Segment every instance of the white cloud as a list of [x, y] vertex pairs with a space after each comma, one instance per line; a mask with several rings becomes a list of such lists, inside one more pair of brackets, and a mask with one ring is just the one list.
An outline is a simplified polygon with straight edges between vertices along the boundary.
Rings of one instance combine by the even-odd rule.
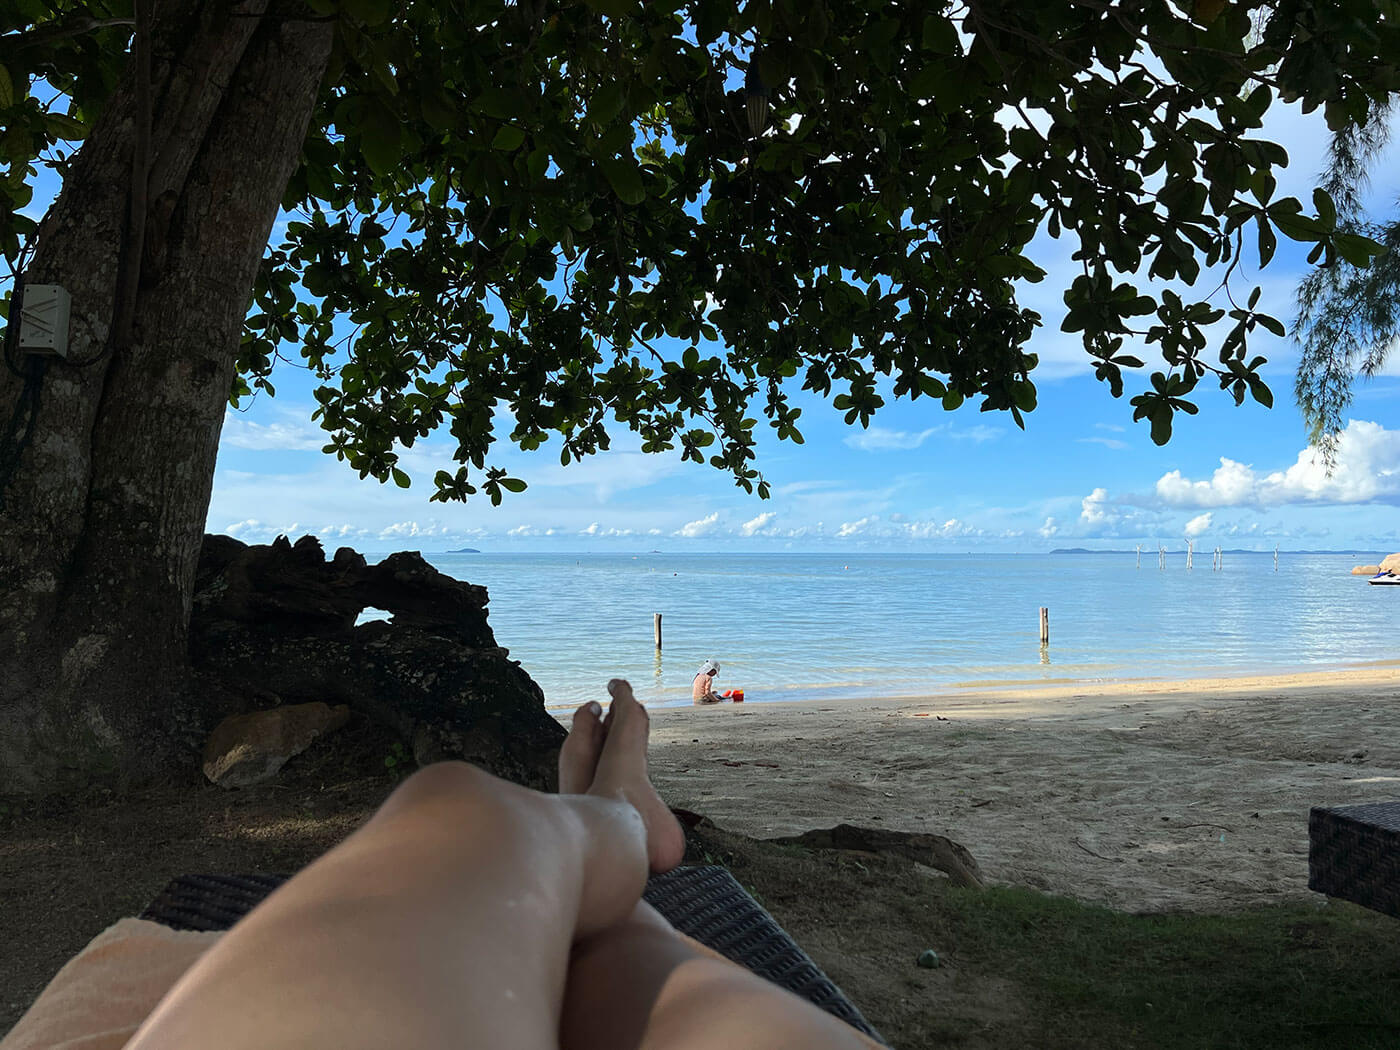
[[1185, 535], [1189, 538], [1199, 537], [1211, 527], [1213, 516], [1211, 512], [1207, 512], [1190, 519], [1185, 526]]
[[483, 529], [452, 529], [435, 521], [431, 521], [425, 524], [410, 520], [392, 524], [380, 530], [376, 537], [381, 540], [396, 540], [412, 538], [440, 538], [452, 535], [479, 537], [487, 535]]
[[901, 527], [905, 535], [912, 539], [931, 539], [976, 536], [984, 536], [984, 531], [954, 517], [941, 522], [933, 521], [921, 521], [904, 523]]
[[948, 436], [955, 440], [982, 443], [999, 438], [1005, 433], [1005, 429], [984, 424], [979, 424], [968, 427], [960, 428], [951, 428]]
[[1095, 423], [1094, 428], [1117, 433], [1124, 433], [1126, 428], [1120, 425], [1105, 423]]
[[984, 424], [977, 424], [966, 427], [958, 427], [946, 423], [919, 431], [895, 430], [876, 426], [852, 434], [843, 439], [847, 446], [864, 451], [875, 452], [918, 449], [932, 437], [940, 434], [952, 440], [982, 443], [1001, 437], [1004, 433], [1004, 429]]
[[878, 522], [878, 517], [873, 515], [864, 517], [856, 521], [843, 523], [836, 534], [839, 539], [860, 534], [869, 531], [873, 525]]
[[712, 534], [715, 530], [719, 520], [719, 513], [715, 512], [703, 518], [688, 523], [675, 531], [673, 535], [689, 538], [698, 538]]
[[777, 516], [775, 512], [763, 512], [741, 525], [740, 532], [748, 538], [766, 529]]
[[1037, 531], [1039, 535], [1047, 539], [1055, 535], [1060, 531], [1058, 526], [1054, 517], [1047, 517], [1044, 523]]
[[1223, 457], [1220, 466], [1208, 480], [1191, 481], [1176, 469], [1157, 480], [1154, 496], [1166, 506], [1203, 509], [1236, 506], [1268, 507], [1295, 504], [1329, 504], [1400, 503], [1400, 431], [1390, 431], [1376, 423], [1353, 419], [1339, 436], [1336, 468], [1330, 477], [1319, 455], [1309, 448], [1299, 453], [1294, 464], [1284, 470], [1261, 474], [1248, 465]]
[[1107, 523], [1110, 519], [1110, 512], [1106, 507], [1108, 500], [1108, 493], [1106, 489], [1100, 487], [1095, 489], [1081, 501], [1081, 521], [1089, 525], [1099, 525]]
[[633, 529], [604, 528], [597, 522], [593, 522], [586, 528], [581, 530], [578, 534], [598, 538], [624, 538], [634, 535]]
[[872, 427], [845, 437], [844, 442], [850, 447], [865, 451], [911, 450], [921, 446], [941, 428], [935, 427], [916, 432], [908, 431], [900, 431], [879, 427]]
[[259, 423], [245, 418], [231, 410], [226, 412], [221, 439], [222, 444], [249, 450], [308, 451], [320, 451], [328, 442], [331, 437], [309, 423], [285, 422]]
[[1121, 440], [1096, 436], [1080, 438], [1076, 439], [1078, 443], [1095, 443], [1100, 444], [1112, 450], [1120, 450], [1128, 448], [1128, 444]]

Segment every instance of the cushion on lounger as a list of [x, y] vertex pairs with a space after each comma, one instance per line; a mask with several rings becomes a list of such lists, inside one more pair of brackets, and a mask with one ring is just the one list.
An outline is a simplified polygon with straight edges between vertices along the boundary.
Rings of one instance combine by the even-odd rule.
[[171, 986], [220, 935], [216, 933], [180, 931], [152, 921], [125, 917], [100, 934], [64, 966], [0, 1043], [0, 1050], [120, 1050]]

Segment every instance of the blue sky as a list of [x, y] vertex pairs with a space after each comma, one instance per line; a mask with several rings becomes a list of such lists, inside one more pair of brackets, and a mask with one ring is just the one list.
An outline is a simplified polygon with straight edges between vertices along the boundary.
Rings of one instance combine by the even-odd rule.
[[[1264, 374], [1275, 393], [1276, 407], [1242, 406], [1201, 383], [1201, 415], [1181, 418], [1167, 447], [1154, 446], [1125, 398], [1117, 400], [1093, 377], [1077, 338], [1059, 332], [1063, 290], [1072, 278], [1071, 243], [1045, 240], [1031, 254], [1050, 276], [1021, 297], [1045, 318], [1030, 347], [1040, 355], [1039, 405], [1020, 432], [1006, 415], [978, 412], [975, 402], [949, 414], [936, 402], [889, 402], [867, 431], [844, 425], [841, 414], [814, 399], [804, 405], [804, 446], [761, 440], [758, 465], [774, 489], [767, 502], [746, 494], [714, 468], [681, 462], [678, 455], [645, 455], [623, 430], [609, 452], [561, 469], [555, 445], [530, 455], [501, 444], [495, 462], [531, 486], [494, 508], [484, 497], [459, 506], [429, 502], [432, 475], [450, 461], [451, 443], [435, 436], [405, 452], [402, 464], [415, 482], [407, 491], [366, 480], [319, 450], [326, 438], [310, 421], [312, 383], [304, 372], [286, 367], [275, 375], [278, 394], [227, 416], [207, 528], [262, 543], [280, 533], [320, 535], [328, 548], [444, 550], [464, 546], [494, 551], [774, 551], [787, 550], [1040, 552], [1057, 546], [1179, 548], [1191, 537], [1199, 548], [1330, 548], [1382, 553], [1400, 549], [1400, 352], [1385, 375], [1359, 387], [1335, 472], [1329, 477], [1310, 452], [1291, 390], [1298, 349], [1288, 340], [1263, 336], [1256, 345], [1270, 360]], [[1279, 195], [1308, 200], [1327, 140], [1321, 117], [1276, 107], [1263, 134], [1285, 145], [1294, 163], [1280, 178]], [[1291, 320], [1296, 282], [1305, 269], [1305, 251], [1285, 241], [1264, 275], [1246, 268], [1233, 287], [1263, 286], [1262, 308]], [[1400, 177], [1372, 186], [1372, 205], [1381, 212], [1396, 202]], [[1128, 378], [1128, 397], [1146, 381]]]

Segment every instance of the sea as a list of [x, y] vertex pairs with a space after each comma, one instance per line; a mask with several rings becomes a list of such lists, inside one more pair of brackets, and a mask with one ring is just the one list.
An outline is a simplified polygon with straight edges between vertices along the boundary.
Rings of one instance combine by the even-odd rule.
[[[423, 554], [440, 571], [489, 589], [489, 620], [496, 638], [542, 687], [551, 708], [603, 698], [606, 680], [624, 676], [647, 705], [687, 705], [694, 673], [707, 657], [721, 663], [716, 689], [743, 688], [746, 703], [927, 695], [957, 688], [1005, 689], [1025, 686], [1224, 676], [1340, 668], [1395, 658], [1400, 616], [1400, 587], [1370, 586], [1349, 569], [1376, 556], [1280, 553], [1230, 553], [1216, 569], [1211, 552], [1197, 552], [1188, 571], [1185, 552], [1170, 552], [1162, 569], [1155, 551], [1131, 552], [1087, 554], [584, 554], [522, 553]], [[1049, 645], [1040, 644], [1039, 608], [1048, 607]], [[662, 614], [662, 649], [655, 649], [655, 613]]]

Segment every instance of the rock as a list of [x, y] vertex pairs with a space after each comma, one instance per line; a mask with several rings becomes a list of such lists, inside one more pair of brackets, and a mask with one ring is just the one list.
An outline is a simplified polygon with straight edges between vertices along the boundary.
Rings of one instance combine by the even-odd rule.
[[341, 727], [349, 720], [349, 708], [343, 705], [332, 707], [323, 702], [312, 702], [230, 716], [219, 723], [206, 742], [203, 758], [203, 772], [213, 782], [224, 788], [246, 787], [271, 779], [289, 759], [305, 750], [318, 737]]
[[941, 961], [936, 951], [932, 949], [927, 949], [918, 956], [917, 965], [921, 968], [937, 968], [941, 965]]
[[841, 823], [833, 828], [812, 830], [799, 835], [773, 838], [769, 842], [818, 848], [894, 854], [934, 868], [949, 875], [955, 885], [980, 889], [984, 886], [979, 866], [968, 850], [960, 844], [942, 835], [864, 828]]
[[[291, 704], [321, 700], [344, 705], [395, 731], [420, 764], [443, 759], [467, 759], [504, 778], [540, 789], [553, 789], [558, 748], [566, 732], [545, 709], [542, 690], [496, 641], [487, 620], [487, 590], [440, 573], [414, 552], [398, 553], [373, 566], [349, 547], [338, 549], [330, 562], [315, 537], [250, 547], [228, 537], [206, 536], [198, 565], [190, 629], [190, 649], [205, 727], [248, 708], [248, 697], [272, 693]], [[355, 624], [365, 607], [386, 610], [393, 620]]]
[[1375, 575], [1381, 571], [1381, 567], [1376, 565], [1369, 566], [1356, 566], [1351, 569], [1351, 575]]
[[1380, 563], [1378, 567], [1378, 571], [1400, 571], [1400, 552], [1386, 556]]

